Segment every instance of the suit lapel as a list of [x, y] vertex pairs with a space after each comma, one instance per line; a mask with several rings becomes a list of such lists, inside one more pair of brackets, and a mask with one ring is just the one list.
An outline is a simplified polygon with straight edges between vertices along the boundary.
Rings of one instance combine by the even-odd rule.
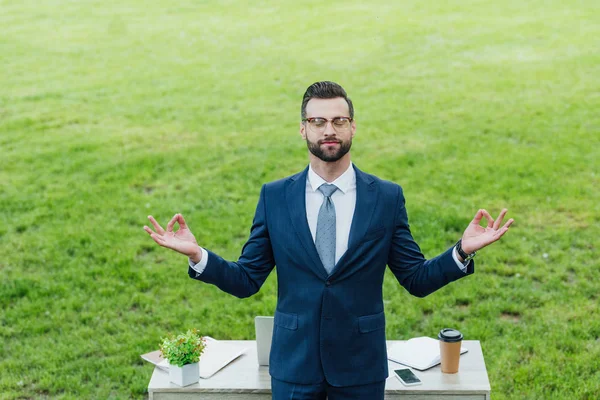
[[306, 183], [308, 166], [304, 171], [292, 177], [288, 180], [288, 184], [286, 188], [286, 200], [293, 227], [298, 235], [301, 244], [309, 256], [309, 265], [316, 274], [324, 279], [327, 279], [327, 274], [318, 255], [317, 251], [312, 238], [306, 215]]
[[349, 257], [352, 257], [352, 253], [355, 247], [359, 245], [366, 233], [371, 223], [372, 215], [378, 199], [378, 189], [374, 179], [364, 173], [354, 166], [356, 174], [356, 204], [350, 231], [347, 250], [337, 263], [332, 274], [339, 274], [346, 264]]

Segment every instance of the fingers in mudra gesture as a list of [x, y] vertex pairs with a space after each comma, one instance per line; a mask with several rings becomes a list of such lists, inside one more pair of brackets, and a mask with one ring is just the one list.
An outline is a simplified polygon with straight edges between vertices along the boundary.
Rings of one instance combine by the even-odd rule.
[[[154, 228], [154, 232], [149, 226], [144, 226], [144, 229], [158, 245], [174, 250], [190, 257], [198, 253], [199, 247], [194, 236], [188, 227], [182, 215], [178, 213], [169, 221], [165, 230], [152, 216], [147, 216]], [[174, 232], [173, 230], [175, 223], [179, 223], [179, 229]]]
[[[464, 251], [468, 253], [474, 252], [500, 239], [508, 230], [514, 221], [511, 217], [501, 228], [502, 222], [508, 210], [505, 208], [500, 213], [495, 221], [485, 208], [479, 210], [465, 231], [462, 238], [461, 246]], [[480, 223], [484, 217], [487, 221], [487, 226], [481, 226]]]

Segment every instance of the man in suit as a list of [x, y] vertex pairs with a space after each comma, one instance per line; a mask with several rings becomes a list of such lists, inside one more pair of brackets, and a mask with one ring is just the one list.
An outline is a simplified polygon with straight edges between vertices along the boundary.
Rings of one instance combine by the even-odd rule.
[[[513, 219], [500, 228], [506, 208], [495, 221], [486, 210], [479, 210], [457, 244], [433, 259], [426, 260], [411, 235], [401, 186], [362, 172], [350, 162], [350, 149], [356, 130], [353, 105], [342, 87], [332, 82], [316, 82], [307, 89], [302, 102], [300, 132], [309, 149], [310, 165], [296, 175], [263, 185], [249, 237], [237, 262], [228, 261], [199, 246], [181, 214], [177, 214], [169, 221], [166, 231], [149, 215], [154, 230], [143, 227], [159, 245], [175, 250], [189, 257], [189, 277], [215, 285], [226, 292], [242, 298], [256, 294], [276, 264], [277, 268], [278, 294], [270, 359], [273, 399], [384, 399], [385, 380], [388, 376], [382, 285], [387, 264], [400, 284], [415, 296], [423, 297], [451, 282], [473, 273], [474, 263], [471, 259], [476, 251], [499, 239], [509, 228]], [[488, 221], [486, 228], [479, 225], [483, 217]], [[179, 230], [173, 231], [175, 222], [179, 224]]]

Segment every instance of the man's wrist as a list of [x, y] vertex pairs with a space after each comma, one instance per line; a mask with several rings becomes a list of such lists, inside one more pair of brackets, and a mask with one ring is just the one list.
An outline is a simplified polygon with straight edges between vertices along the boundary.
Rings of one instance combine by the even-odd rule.
[[457, 251], [458, 259], [462, 262], [470, 261], [476, 254], [476, 252], [474, 251], [470, 253], [466, 252], [462, 247], [462, 239], [460, 239], [457, 243], [455, 247]]
[[471, 261], [472, 258], [475, 257], [475, 252], [469, 253], [466, 252], [462, 247], [462, 239], [460, 239], [456, 244], [455, 249], [456, 247], [456, 252], [458, 255], [458, 259], [463, 263], [467, 261]]
[[468, 255], [469, 254], [476, 254], [476, 250], [475, 249], [471, 249], [468, 247], [463, 245], [462, 240], [461, 238], [457, 244], [460, 244], [460, 248], [462, 249], [462, 252]]
[[202, 250], [199, 246], [197, 250], [193, 255], [189, 257], [191, 261], [195, 264], [198, 264], [202, 259]]

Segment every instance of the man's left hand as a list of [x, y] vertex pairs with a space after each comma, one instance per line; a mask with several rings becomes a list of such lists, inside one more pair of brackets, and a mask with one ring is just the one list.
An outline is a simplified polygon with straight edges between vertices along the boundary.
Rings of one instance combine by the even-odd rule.
[[[464, 251], [469, 254], [479, 250], [500, 239], [508, 230], [514, 221], [511, 217], [500, 229], [500, 226], [508, 210], [504, 208], [496, 220], [495, 221], [485, 209], [480, 209], [465, 231], [462, 238], [461, 246]], [[484, 216], [487, 221], [487, 227], [480, 226], [480, 222]]]

